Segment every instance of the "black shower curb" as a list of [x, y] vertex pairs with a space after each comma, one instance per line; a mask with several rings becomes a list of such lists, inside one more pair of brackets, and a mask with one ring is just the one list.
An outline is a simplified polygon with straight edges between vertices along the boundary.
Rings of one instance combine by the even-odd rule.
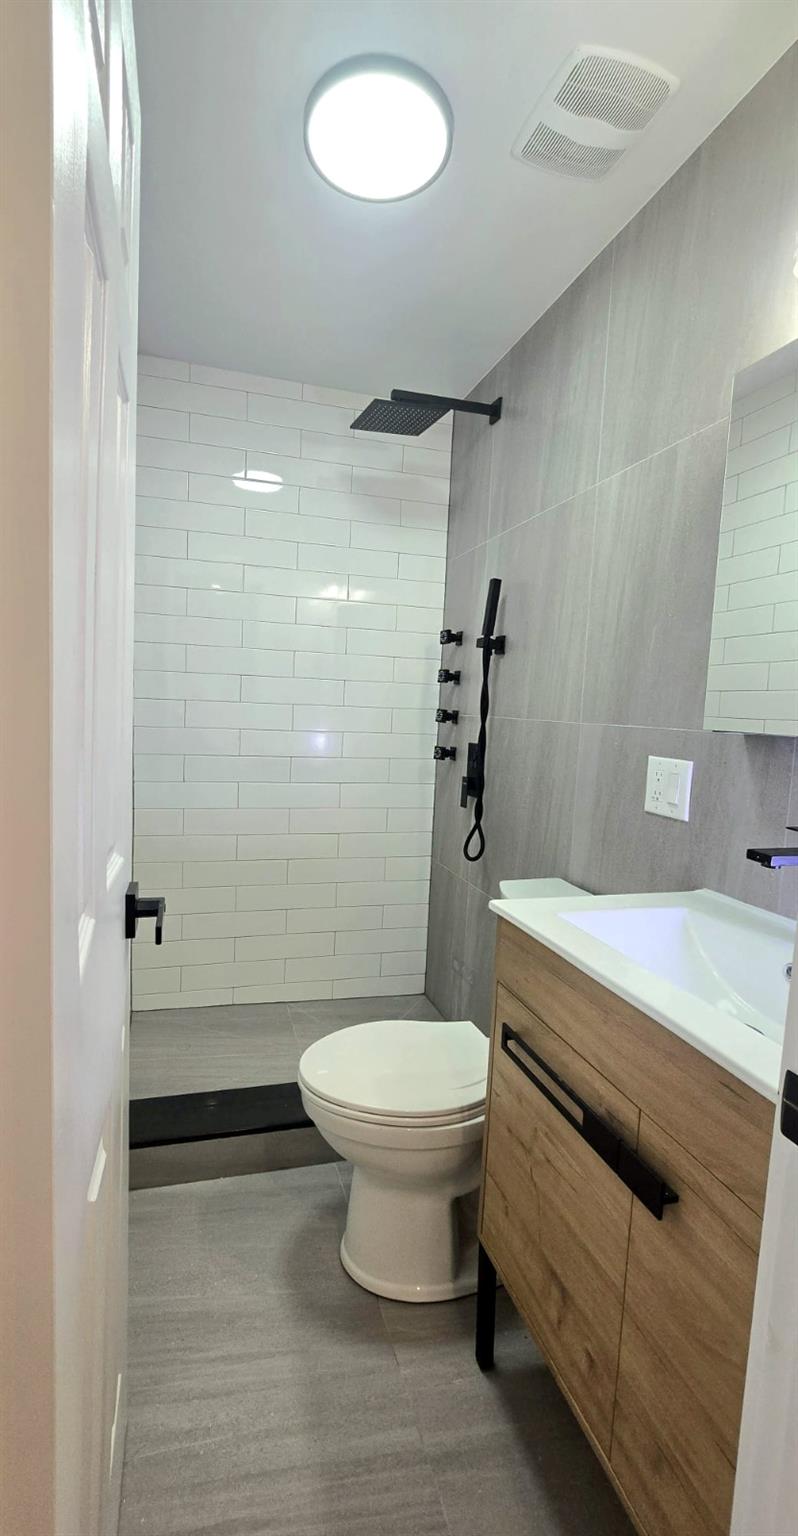
[[131, 1150], [310, 1127], [312, 1123], [305, 1113], [296, 1081], [258, 1086], [132, 1099], [130, 1103], [130, 1125], [129, 1144]]

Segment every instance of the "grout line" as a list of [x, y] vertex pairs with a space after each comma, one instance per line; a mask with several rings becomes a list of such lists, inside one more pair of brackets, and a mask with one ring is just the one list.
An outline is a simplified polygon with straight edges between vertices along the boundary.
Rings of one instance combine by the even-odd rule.
[[549, 513], [556, 511], [592, 490], [596, 490], [613, 480], [675, 448], [729, 420], [727, 414], [671, 442], [593, 483], [582, 488], [571, 495], [506, 528], [451, 558], [453, 563], [496, 540], [505, 536]]
[[[664, 731], [703, 737], [707, 734], [720, 734], [731, 735], [748, 734], [744, 732], [707, 733], [703, 726], [694, 726], [678, 725], [670, 726], [646, 722], [627, 722], [571, 719], [530, 716], [513, 716], [502, 714], [494, 714], [491, 718], [519, 724], [542, 724], [563, 725], [572, 727], [593, 726], [624, 730], [653, 731], [660, 732]], [[476, 723], [478, 718], [477, 714], [462, 714], [459, 724], [463, 726], [470, 722]]]

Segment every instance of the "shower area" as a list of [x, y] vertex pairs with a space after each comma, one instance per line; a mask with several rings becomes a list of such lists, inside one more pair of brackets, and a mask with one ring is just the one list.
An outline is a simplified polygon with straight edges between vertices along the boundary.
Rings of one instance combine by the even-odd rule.
[[134, 804], [134, 874], [141, 896], [166, 899], [161, 943], [151, 922], [140, 921], [132, 949], [131, 1112], [134, 1182], [150, 1181], [149, 1163], [171, 1156], [178, 1177], [198, 1176], [230, 1134], [239, 1138], [237, 1155], [265, 1167], [266, 1131], [284, 1129], [296, 1158], [307, 1135], [294, 1084], [301, 1050], [328, 1031], [371, 1017], [438, 1017], [424, 997], [433, 798], [439, 700], [452, 415], [413, 402], [370, 402], [370, 396], [157, 358], [140, 358], [137, 467]]

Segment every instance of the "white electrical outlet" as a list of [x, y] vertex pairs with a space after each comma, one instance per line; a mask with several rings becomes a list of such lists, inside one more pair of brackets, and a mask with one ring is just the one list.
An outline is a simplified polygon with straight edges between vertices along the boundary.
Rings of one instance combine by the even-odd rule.
[[693, 762], [661, 757], [649, 757], [644, 808], [648, 813], [688, 822], [689, 816]]

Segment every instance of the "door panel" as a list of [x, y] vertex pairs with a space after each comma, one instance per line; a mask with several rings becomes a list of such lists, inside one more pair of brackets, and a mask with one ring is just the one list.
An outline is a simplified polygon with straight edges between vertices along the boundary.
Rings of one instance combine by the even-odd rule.
[[133, 459], [130, 437], [134, 414], [137, 289], [138, 189], [137, 178], [138, 102], [130, 0], [53, 0], [54, 205], [53, 266], [52, 764], [53, 768], [52, 874], [53, 906], [54, 1199], [56, 1290], [56, 1536], [110, 1536], [116, 1527], [124, 1439], [127, 1173], [125, 1144], [129, 1000], [129, 946], [124, 937], [124, 894], [130, 875], [132, 824], [132, 697]]
[[[778, 1108], [772, 1148], [745, 1389], [731, 1536], [749, 1536], [759, 1527], [764, 1530], [788, 1530], [798, 1507], [798, 1458], [794, 1455], [795, 1428], [798, 1418], [798, 1236], [798, 1148]], [[798, 937], [794, 949], [781, 1068], [782, 1095], [787, 1096], [786, 1073], [798, 1073]]]

